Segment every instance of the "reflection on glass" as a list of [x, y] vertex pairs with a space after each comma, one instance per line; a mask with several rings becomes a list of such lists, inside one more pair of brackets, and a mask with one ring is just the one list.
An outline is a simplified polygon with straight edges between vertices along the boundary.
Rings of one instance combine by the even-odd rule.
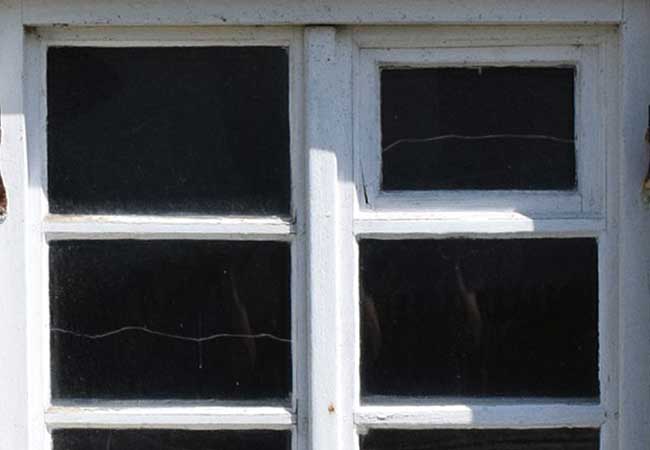
[[125, 430], [86, 429], [82, 430], [54, 430], [52, 434], [54, 450], [207, 450], [211, 449], [228, 450], [290, 450], [290, 436], [288, 432], [280, 431], [196, 431], [174, 430]]
[[479, 189], [575, 190], [574, 68], [481, 67], [483, 68], [383, 69], [381, 76], [382, 189], [387, 190]]
[[599, 430], [587, 429], [566, 429], [520, 430], [494, 429], [487, 430], [372, 430], [366, 435], [361, 437], [361, 450], [495, 450], [593, 450], [599, 450]]
[[50, 270], [52, 394], [55, 399], [75, 398], [128, 399], [222, 399], [235, 400], [288, 397], [291, 388], [290, 277], [289, 247], [287, 243], [268, 242], [182, 241], [55, 241], [50, 244]]
[[593, 397], [598, 395], [598, 308], [597, 247], [595, 239], [544, 239], [488, 240], [451, 239], [447, 240], [410, 240], [398, 241], [364, 240], [360, 241], [362, 354], [362, 395], [564, 396], [569, 397]]
[[48, 193], [51, 212], [83, 214], [288, 214], [290, 201], [289, 148], [289, 83], [287, 50], [279, 47], [191, 47], [119, 48], [55, 47], [48, 50], [47, 73]]

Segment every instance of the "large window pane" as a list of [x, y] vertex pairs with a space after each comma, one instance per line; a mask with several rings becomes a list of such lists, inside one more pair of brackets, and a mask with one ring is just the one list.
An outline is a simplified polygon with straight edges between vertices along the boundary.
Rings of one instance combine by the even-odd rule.
[[129, 399], [231, 399], [287, 398], [291, 389], [290, 270], [289, 244], [273, 242], [178, 241], [55, 241], [50, 245], [50, 265], [52, 394], [55, 399], [72, 398]]
[[273, 47], [94, 48], [80, 47], [54, 47], [48, 53], [48, 182], [50, 209], [52, 213], [197, 214], [288, 214], [290, 201], [289, 148], [289, 99], [288, 54], [286, 49]]
[[362, 352], [362, 395], [381, 395], [546, 396], [593, 397], [598, 396], [598, 306], [597, 245], [595, 239], [545, 239], [489, 240], [452, 239], [448, 240], [412, 240], [398, 241], [364, 240], [360, 242]]
[[365, 436], [361, 437], [361, 450], [501, 450], [599, 450], [599, 430], [585, 429], [514, 430], [503, 429], [493, 430], [422, 430], [418, 431], [408, 430], [372, 430]]
[[85, 430], [54, 430], [53, 435], [53, 450], [208, 450], [212, 449], [227, 450], [290, 450], [290, 433], [282, 431], [196, 431], [174, 430], [121, 430], [87, 429]]

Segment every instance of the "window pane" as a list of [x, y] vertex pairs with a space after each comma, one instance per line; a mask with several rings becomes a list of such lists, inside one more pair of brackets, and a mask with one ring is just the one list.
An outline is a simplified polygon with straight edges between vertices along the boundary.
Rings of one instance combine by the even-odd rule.
[[120, 430], [86, 429], [84, 430], [53, 430], [53, 450], [206, 450], [210, 449], [229, 450], [290, 450], [290, 432], [278, 431], [196, 431], [174, 430]]
[[482, 67], [470, 68], [386, 69], [381, 72], [382, 188], [386, 190], [478, 189], [570, 190], [576, 188], [574, 128], [574, 68], [560, 68]]
[[288, 88], [288, 53], [284, 48], [263, 47], [102, 48], [61, 47], [49, 49], [48, 56], [48, 186], [51, 213], [204, 214], [288, 214], [290, 194]]
[[496, 430], [428, 430], [424, 431], [400, 430], [372, 430], [365, 436], [361, 437], [361, 450], [409, 450], [413, 449], [422, 450], [552, 450], [599, 450], [599, 430], [585, 429], [556, 429], [534, 430], [516, 430], [498, 429]]
[[491, 240], [452, 239], [394, 241], [366, 240], [360, 241], [362, 353], [362, 391], [364, 395], [391, 395], [544, 396], [593, 397], [598, 395], [598, 330], [597, 247], [595, 239], [541, 239]]
[[51, 243], [50, 258], [52, 394], [54, 398], [150, 399], [234, 399], [287, 398], [291, 388], [290, 295], [290, 261], [288, 244], [271, 242], [182, 241], [59, 241]]

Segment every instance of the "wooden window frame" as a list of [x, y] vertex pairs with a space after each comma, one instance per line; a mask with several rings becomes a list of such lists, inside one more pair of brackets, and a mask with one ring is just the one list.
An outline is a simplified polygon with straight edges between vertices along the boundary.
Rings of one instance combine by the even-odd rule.
[[[643, 74], [650, 73], [650, 9], [644, 0], [594, 1], [586, 7], [546, 0], [534, 4], [523, 1], [475, 4], [468, 0], [441, 2], [429, 10], [415, 4], [371, 6], [360, 0], [352, 0], [334, 10], [287, 2], [250, 2], [245, 5], [200, 5], [191, 11], [176, 3], [162, 0], [149, 8], [137, 8], [127, 0], [101, 3], [86, 9], [73, 0], [6, 0], [0, 9], [0, 99], [3, 139], [0, 154], [10, 205], [6, 221], [0, 227], [0, 281], [6, 294], [0, 326], [0, 340], [11, 343], [1, 354], [0, 448], [40, 450], [49, 448], [48, 427], [102, 427], [267, 428], [295, 429], [292, 448], [357, 449], [357, 433], [371, 427], [429, 428], [527, 426], [549, 427], [570, 422], [579, 427], [603, 423], [602, 450], [645, 449], [650, 435], [647, 419], [650, 412], [648, 346], [650, 309], [646, 282], [648, 250], [640, 244], [650, 228], [638, 191], [647, 159], [642, 137], [646, 127], [650, 88]], [[305, 120], [297, 144], [300, 170], [293, 201], [308, 206], [294, 221], [242, 224], [229, 218], [212, 218], [199, 223], [178, 219], [156, 221], [56, 220], [44, 223], [42, 212], [42, 161], [33, 153], [41, 150], [42, 78], [34, 69], [40, 33], [51, 30], [68, 33], [175, 32], [181, 41], [194, 33], [213, 33], [212, 26], [225, 25], [218, 29], [239, 32], [233, 25], [297, 25], [319, 23], [327, 26], [296, 28], [303, 53], [297, 117]], [[509, 211], [411, 211], [368, 210], [361, 204], [355, 167], [355, 108], [354, 71], [356, 31], [397, 32], [397, 25], [410, 26], [452, 23], [498, 32], [503, 26], [532, 37], [542, 34], [552, 41], [556, 32], [564, 36], [557, 45], [566, 45], [566, 34], [587, 36], [606, 27], [605, 52], [615, 64], [605, 65], [609, 87], [604, 91], [606, 157], [602, 204], [595, 215], [564, 211], [556, 215]], [[48, 409], [43, 396], [44, 333], [43, 294], [44, 248], [49, 235], [60, 239], [100, 233], [103, 239], [132, 234], [156, 238], [175, 237], [246, 238], [259, 231], [268, 239], [289, 235], [299, 248], [300, 270], [304, 270], [304, 308], [294, 319], [304, 313], [302, 352], [313, 376], [304, 378], [292, 412], [196, 405], [193, 410], [156, 407], [96, 410], [84, 408]], [[601, 338], [601, 362], [609, 361], [605, 379], [611, 389], [601, 392], [601, 403], [581, 405], [562, 403], [515, 405], [484, 403], [371, 407], [358, 404], [356, 281], [356, 240], [365, 236], [389, 238], [468, 236], [505, 238], [535, 236], [598, 236], [601, 272], [609, 282], [600, 281], [601, 297], [605, 296], [607, 339]], [[337, 24], [379, 24], [391, 27], [337, 28]]]
[[[262, 28], [196, 29], [191, 32], [176, 28], [83, 29], [46, 27], [35, 30], [26, 36], [26, 62], [32, 69], [25, 80], [28, 91], [39, 95], [27, 95], [27, 112], [31, 125], [26, 129], [32, 143], [29, 149], [30, 166], [34, 168], [30, 178], [30, 213], [36, 226], [30, 240], [28, 260], [33, 268], [29, 275], [30, 295], [30, 332], [34, 340], [28, 356], [35, 371], [31, 385], [33, 401], [39, 404], [44, 414], [40, 448], [51, 448], [49, 432], [55, 429], [80, 428], [171, 428], [175, 429], [238, 430], [263, 429], [292, 431], [295, 427], [299, 398], [303, 397], [306, 372], [305, 343], [304, 303], [298, 300], [304, 297], [304, 244], [300, 230], [304, 227], [303, 170], [301, 103], [302, 94], [301, 33], [293, 28]], [[289, 94], [291, 185], [292, 203], [290, 217], [264, 216], [239, 217], [224, 215], [209, 216], [99, 215], [49, 214], [47, 191], [47, 49], [55, 46], [124, 48], [129, 47], [274, 46], [286, 48], [289, 55]], [[50, 382], [49, 284], [48, 242], [67, 239], [108, 241], [117, 239], [176, 240], [252, 240], [289, 242], [291, 249], [291, 290], [292, 390], [289, 403], [276, 401], [252, 402], [239, 406], [231, 402], [205, 401], [194, 402], [165, 400], [119, 401], [63, 400], [52, 402]], [[300, 446], [297, 433], [292, 433], [294, 449]]]
[[[613, 27], [474, 27], [358, 27], [353, 30], [354, 53], [354, 133], [356, 198], [354, 227], [355, 239], [441, 239], [453, 237], [502, 239], [592, 237], [598, 241], [599, 281], [599, 364], [600, 398], [594, 402], [571, 399], [500, 398], [376, 398], [360, 402], [360, 379], [354, 378], [355, 426], [363, 432], [373, 428], [460, 428], [601, 428], [601, 449], [608, 449], [616, 439], [615, 413], [617, 402], [617, 351], [618, 327], [615, 321], [617, 304], [616, 253], [615, 210], [606, 197], [606, 180], [616, 177], [606, 160], [618, 151], [616, 122], [610, 119], [617, 116], [616, 83], [617, 38]], [[381, 165], [379, 68], [383, 65], [413, 67], [502, 65], [541, 66], [572, 65], [576, 67], [576, 150], [578, 187], [575, 192], [559, 191], [424, 191], [380, 192]], [[353, 362], [360, 363], [359, 312], [355, 309], [355, 326], [349, 330], [355, 337]], [[354, 283], [355, 305], [359, 303], [358, 270], [355, 264]], [[355, 247], [354, 260], [359, 258]]]
[[[606, 69], [615, 63], [607, 40], [611, 33], [609, 29], [587, 28], [583, 30], [557, 30], [551, 35], [544, 30], [537, 34], [509, 28], [467, 30], [451, 27], [426, 28], [420, 27], [413, 29], [357, 30], [355, 34], [358, 56], [358, 64], [355, 71], [356, 103], [355, 138], [357, 178], [357, 189], [367, 197], [361, 204], [363, 210], [410, 211], [417, 213], [471, 210], [476, 211], [514, 211], [531, 216], [568, 214], [601, 217], [604, 209], [605, 160], [607, 151], [606, 134], [612, 132], [612, 124], [606, 119], [615, 105], [605, 103], [605, 93], [611, 91], [611, 73]], [[478, 66], [555, 67], [574, 67], [576, 71], [575, 97], [576, 173], [576, 190], [483, 190], [381, 191], [380, 92], [380, 68], [385, 67], [474, 67]]]
[[[448, 63], [458, 60], [475, 62], [548, 64], [559, 61], [577, 64], [588, 85], [594, 84], [597, 73], [605, 80], [608, 74], [595, 60], [607, 67], [610, 62], [604, 55], [611, 31], [586, 29], [573, 35], [529, 41], [530, 31], [510, 31], [503, 27], [479, 30], [438, 27], [427, 29], [394, 28], [316, 29], [303, 31], [300, 27], [283, 29], [200, 29], [187, 38], [184, 30], [135, 28], [124, 29], [40, 28], [27, 37], [27, 58], [34, 70], [28, 74], [29, 91], [46, 93], [28, 98], [34, 118], [27, 134], [33, 136], [29, 162], [36, 168], [30, 181], [34, 222], [40, 223], [38, 235], [32, 236], [30, 286], [41, 286], [33, 291], [30, 304], [35, 305], [30, 335], [41, 336], [29, 356], [39, 355], [46, 429], [97, 427], [101, 428], [284, 429], [293, 431], [295, 449], [310, 438], [296, 426], [298, 399], [319, 394], [325, 384], [337, 380], [332, 389], [344, 389], [352, 394], [346, 403], [327, 403], [341, 416], [349, 413], [354, 419], [346, 423], [362, 433], [373, 427], [395, 428], [604, 427], [603, 440], [608, 439], [607, 422], [612, 388], [617, 385], [613, 351], [607, 345], [616, 329], [609, 322], [614, 282], [605, 268], [610, 265], [607, 220], [598, 214], [605, 145], [598, 146], [590, 166], [597, 169], [588, 177], [579, 169], [579, 194], [549, 193], [544, 195], [498, 192], [482, 208], [500, 220], [469, 222], [462, 214], [476, 215], [477, 204], [484, 205], [476, 192], [461, 192], [459, 198], [429, 198], [431, 193], [409, 193], [385, 200], [374, 190], [369, 209], [363, 206], [364, 181], [376, 176], [379, 166], [371, 150], [378, 142], [364, 139], [361, 130], [377, 132], [378, 86], [376, 74], [377, 62], [416, 64]], [[47, 206], [46, 77], [46, 50], [53, 46], [163, 47], [167, 46], [213, 46], [276, 45], [290, 48], [292, 218], [193, 217], [49, 215]], [[50, 400], [49, 308], [47, 242], [63, 239], [275, 239], [292, 241], [292, 323], [294, 392], [290, 409], [282, 406], [184, 406], [179, 402], [115, 402], [52, 404]], [[389, 398], [382, 405], [364, 406], [360, 399], [359, 363], [360, 359], [357, 239], [365, 237], [396, 239], [449, 237], [448, 226], [466, 227], [453, 235], [477, 237], [489, 232], [490, 238], [543, 237], [593, 237], [599, 240], [600, 343], [601, 401], [514, 399], [401, 399], [399, 407]], [[352, 160], [336, 157], [327, 149], [347, 146], [331, 127], [340, 122], [357, 137]], [[582, 117], [583, 102], [576, 115], [582, 135], [602, 128], [600, 109], [594, 105], [587, 117]], [[548, 207], [574, 216], [544, 218], [551, 231], [538, 231], [534, 214], [527, 215], [521, 201], [539, 215]], [[357, 99], [347, 116], [322, 99], [334, 97]], [[337, 278], [341, 257], [352, 262], [346, 284], [332, 285], [332, 277]], [[432, 45], [444, 41], [452, 53], [443, 60], [432, 56]], [[298, 143], [303, 133], [307, 142], [306, 169], [303, 174]], [[302, 198], [306, 200], [304, 243], [298, 232]], [[586, 184], [593, 207], [584, 212], [581, 195]], [[299, 118], [303, 86], [307, 110], [304, 128]], [[343, 197], [342, 182], [350, 176], [356, 188]], [[525, 218], [532, 222], [532, 229], [511, 231]], [[354, 226], [333, 220], [332, 208], [338, 216], [351, 218]], [[305, 276], [310, 309], [302, 309], [300, 299], [305, 296]], [[507, 43], [500, 49], [484, 46], [493, 43], [497, 36]], [[343, 83], [339, 74], [353, 72], [353, 79]], [[305, 419], [309, 421], [323, 411], [311, 409]], [[447, 214], [460, 212], [450, 204], [461, 204], [460, 216], [449, 218]], [[307, 372], [306, 344], [309, 348], [311, 372]], [[353, 377], [339, 377], [336, 370], [347, 370]], [[584, 150], [580, 150], [578, 161], [584, 165]], [[325, 335], [312, 332], [316, 329], [331, 330]], [[311, 333], [299, 323], [311, 323]], [[330, 341], [345, 343], [334, 349]], [[45, 449], [51, 441], [44, 435]], [[555, 47], [560, 39], [566, 47]]]

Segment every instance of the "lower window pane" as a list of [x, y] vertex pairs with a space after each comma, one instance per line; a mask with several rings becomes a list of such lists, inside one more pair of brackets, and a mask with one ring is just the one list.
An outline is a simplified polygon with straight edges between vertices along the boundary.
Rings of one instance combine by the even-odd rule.
[[515, 430], [499, 429], [497, 430], [428, 430], [424, 431], [396, 430], [372, 430], [365, 436], [361, 437], [361, 450], [459, 450], [574, 450], [599, 450], [599, 430], [587, 429], [555, 429], [533, 430]]
[[360, 242], [362, 353], [362, 392], [365, 396], [374, 395], [424, 396], [428, 395], [597, 397], [598, 393], [598, 312], [597, 247], [595, 239], [450, 239], [446, 240], [408, 240], [402, 241], [364, 240]]
[[56, 399], [68, 398], [131, 399], [220, 399], [235, 400], [277, 398], [287, 399], [291, 390], [290, 269], [289, 244], [280, 242], [171, 241], [58, 241], [50, 243], [50, 285], [52, 396]]
[[210, 449], [229, 450], [290, 450], [290, 433], [282, 431], [196, 431], [174, 430], [112, 430], [86, 429], [84, 430], [56, 430], [52, 433], [54, 450], [193, 450], [206, 450]]

